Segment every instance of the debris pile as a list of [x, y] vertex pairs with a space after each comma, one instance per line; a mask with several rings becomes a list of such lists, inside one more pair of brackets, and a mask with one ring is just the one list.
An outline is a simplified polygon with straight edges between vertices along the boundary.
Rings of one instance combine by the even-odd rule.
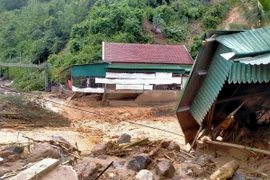
[[83, 154], [76, 145], [71, 144], [61, 136], [53, 136], [51, 140], [41, 141], [26, 137], [30, 142], [23, 144], [14, 144], [4, 148], [0, 151], [0, 177], [3, 179], [10, 179], [14, 180], [25, 179], [39, 179], [43, 180], [60, 179], [74, 180], [119, 179], [135, 179], [139, 180], [170, 179], [228, 179], [235, 175], [246, 177], [242, 174], [236, 173], [240, 167], [240, 163], [235, 160], [221, 164], [223, 165], [217, 166], [217, 155], [206, 151], [199, 153], [189, 153], [181, 149], [179, 145], [173, 141], [151, 141], [147, 138], [143, 139], [132, 140], [131, 136], [127, 134], [123, 134], [119, 139], [115, 141], [103, 142], [95, 146], [92, 150], [90, 154]]

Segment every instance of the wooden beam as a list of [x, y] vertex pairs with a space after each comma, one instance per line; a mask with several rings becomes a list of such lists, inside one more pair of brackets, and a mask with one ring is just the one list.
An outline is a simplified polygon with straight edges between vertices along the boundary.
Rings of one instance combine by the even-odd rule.
[[14, 177], [10, 178], [10, 180], [35, 180], [39, 179], [46, 174], [52, 170], [60, 164], [60, 160], [57, 159], [47, 158], [40, 161], [34, 165], [27, 169], [21, 172], [17, 175]]
[[224, 103], [237, 100], [242, 99], [248, 98], [256, 96], [266, 95], [270, 94], [269, 90], [268, 92], [263, 92], [251, 94], [246, 95], [242, 96], [240, 96], [229, 98], [218, 100], [217, 100], [216, 104]]

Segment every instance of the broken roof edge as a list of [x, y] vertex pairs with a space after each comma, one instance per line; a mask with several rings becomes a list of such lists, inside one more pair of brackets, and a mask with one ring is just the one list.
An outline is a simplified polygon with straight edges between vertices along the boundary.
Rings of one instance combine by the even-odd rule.
[[180, 96], [175, 110], [180, 126], [185, 137], [186, 143], [191, 143], [193, 140], [197, 132], [196, 130], [199, 130], [200, 126], [198, 123], [191, 114], [189, 110], [190, 106], [191, 108], [192, 103], [197, 95], [199, 90], [202, 85], [203, 82], [211, 63], [211, 61], [214, 55], [214, 53], [218, 45], [218, 42], [213, 38], [209, 38], [205, 40], [207, 42], [201, 48], [199, 53], [195, 60], [189, 77]]

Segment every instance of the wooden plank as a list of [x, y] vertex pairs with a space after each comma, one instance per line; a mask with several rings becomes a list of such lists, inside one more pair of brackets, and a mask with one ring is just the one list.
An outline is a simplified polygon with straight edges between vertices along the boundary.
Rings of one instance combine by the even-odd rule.
[[57, 159], [47, 158], [40, 161], [34, 165], [27, 169], [21, 172], [17, 175], [14, 177], [10, 178], [10, 180], [34, 180], [39, 179], [46, 174], [52, 170], [60, 164], [60, 160]]
[[106, 78], [112, 78], [127, 79], [137, 79], [135, 78], [139, 79], [137, 78], [144, 79], [155, 79], [156, 77], [157, 76], [153, 73], [154, 74], [138, 73], [120, 73], [106, 72]]
[[117, 79], [99, 78], [95, 78], [95, 83], [112, 84], [132, 85], [149, 85], [154, 84], [158, 85], [169, 84], [181, 84], [181, 77], [172, 77], [174, 78], [166, 79]]

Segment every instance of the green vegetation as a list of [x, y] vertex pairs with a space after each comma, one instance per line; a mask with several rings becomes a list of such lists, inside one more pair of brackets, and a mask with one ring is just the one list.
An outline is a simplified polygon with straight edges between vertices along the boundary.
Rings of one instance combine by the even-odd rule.
[[[35, 64], [42, 63], [46, 61], [52, 64], [49, 78], [52, 83], [58, 82], [59, 78], [58, 72], [63, 68], [72, 64], [93, 63], [91, 62], [101, 61], [101, 41], [139, 43], [154, 43], [155, 39], [143, 25], [143, 22], [147, 20], [154, 25], [162, 30], [166, 38], [166, 42], [170, 44], [180, 44], [189, 39], [194, 38], [194, 42], [189, 48], [193, 58], [197, 55], [199, 47], [204, 36], [202, 32], [195, 32], [190, 25], [191, 23], [196, 24], [201, 24], [204, 31], [217, 28], [222, 22], [222, 20], [230, 7], [231, 3], [218, 3], [211, 5], [209, 0], [11, 0], [1, 0], [0, 5], [0, 55], [1, 61], [12, 62], [35, 63]], [[1, 73], [14, 79], [14, 88], [24, 91], [44, 89], [44, 70], [16, 68], [0, 68]], [[238, 0], [230, 0], [233, 2]], [[262, 0], [260, 4], [264, 4]], [[17, 58], [20, 56], [24, 58]], [[237, 25], [231, 25], [237, 27]]]

